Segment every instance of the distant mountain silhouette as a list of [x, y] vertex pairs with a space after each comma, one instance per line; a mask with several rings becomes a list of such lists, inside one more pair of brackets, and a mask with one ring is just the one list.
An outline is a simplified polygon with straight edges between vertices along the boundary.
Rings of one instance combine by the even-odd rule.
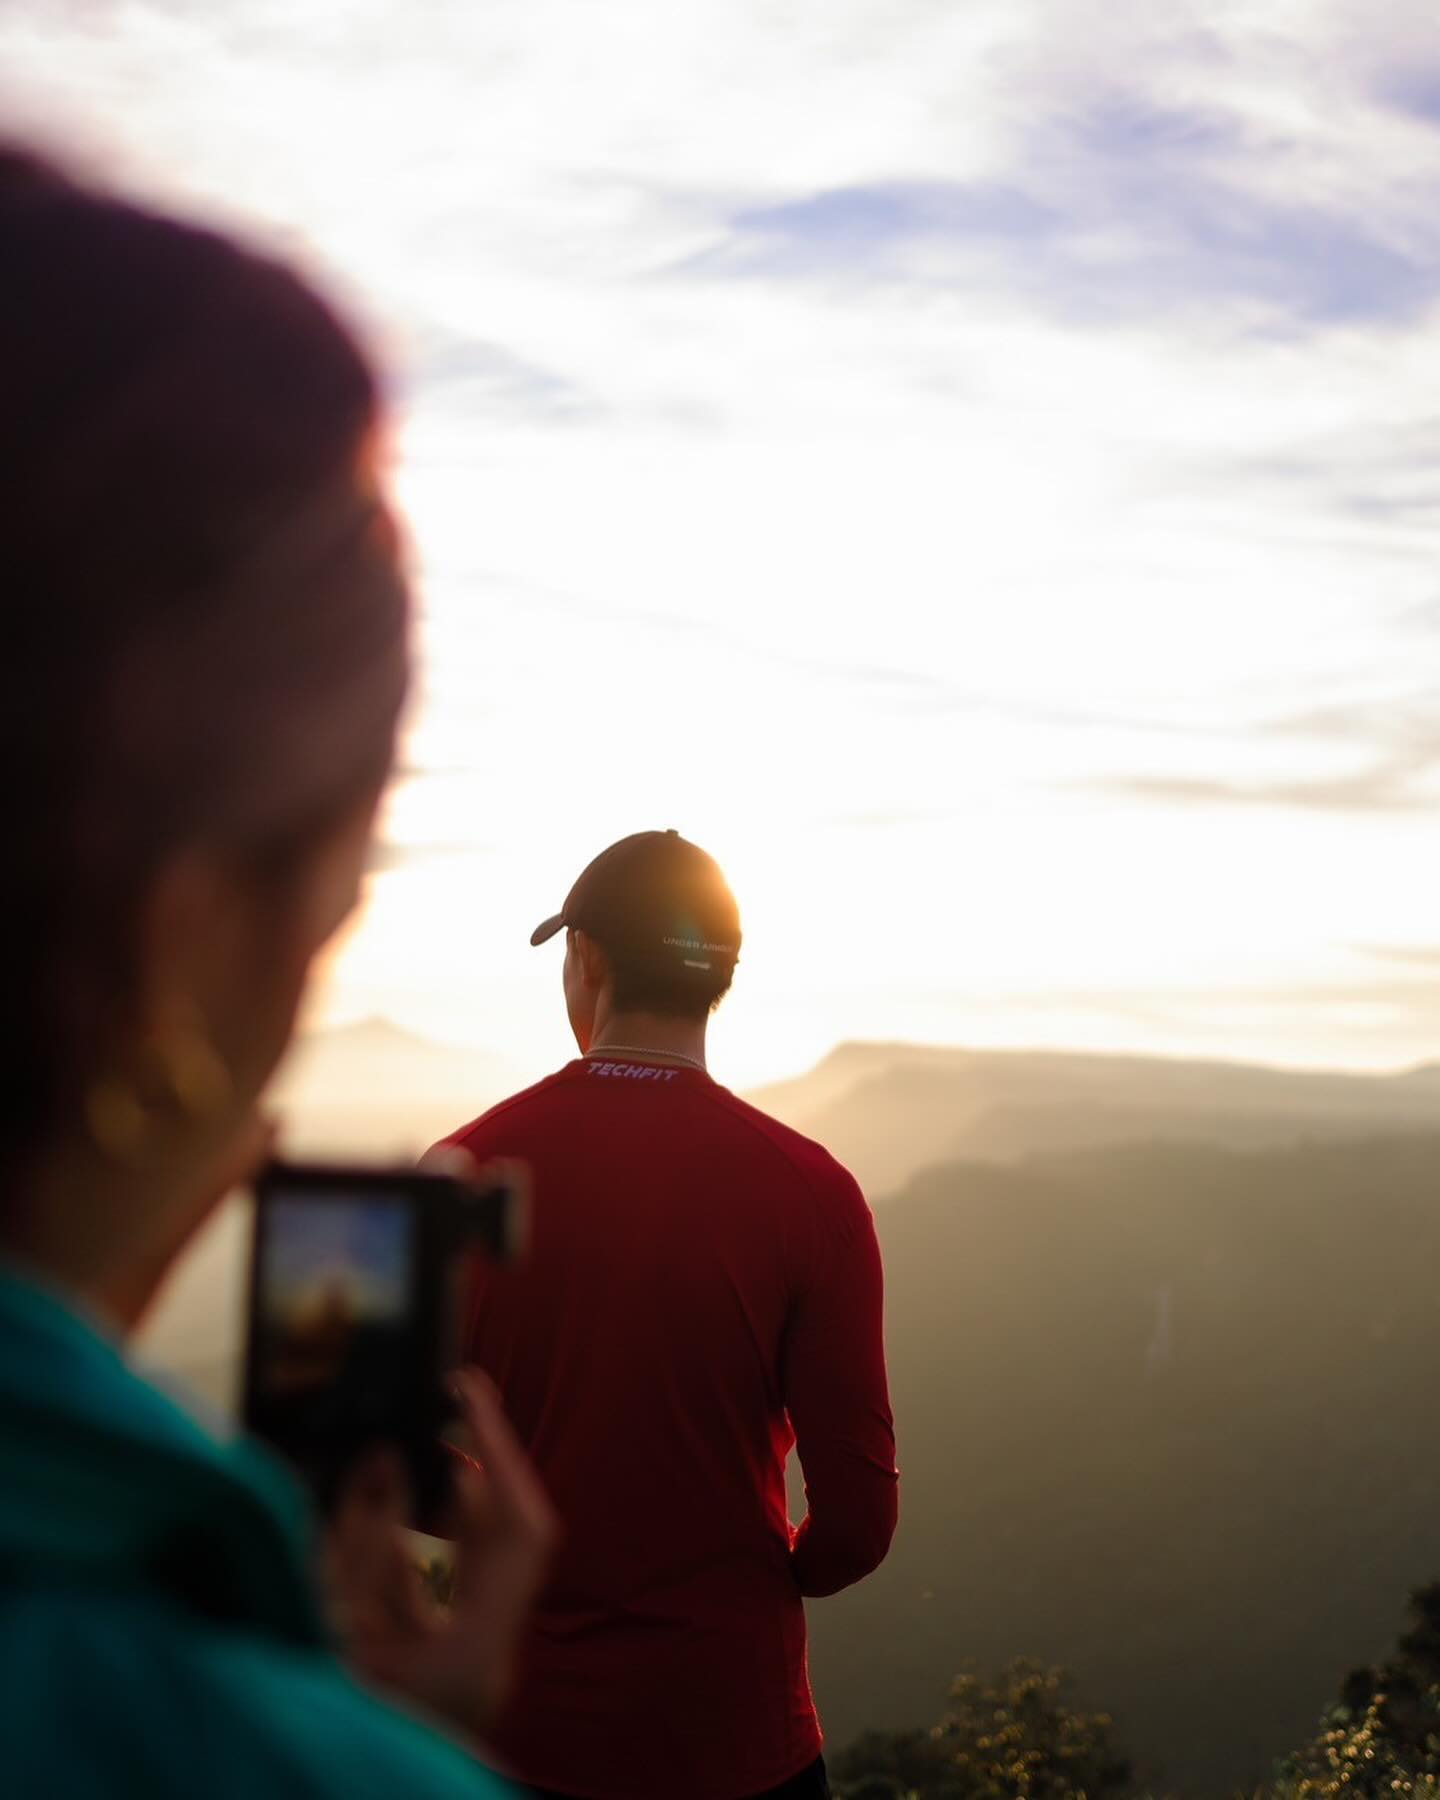
[[[1440, 1066], [1429, 1065], [1395, 1076], [1319, 1073], [1253, 1065], [1079, 1053], [980, 1050], [856, 1042], [839, 1047], [806, 1075], [748, 1094], [758, 1106], [824, 1142], [856, 1173], [873, 1197], [885, 1197], [923, 1168], [958, 1158], [1006, 1162], [1035, 1153], [1140, 1140], [1211, 1143], [1244, 1148], [1440, 1125]], [[524, 1084], [525, 1076], [491, 1052], [437, 1043], [378, 1017], [302, 1037], [283, 1069], [276, 1097], [292, 1143], [307, 1152], [362, 1155], [412, 1153]]]
[[414, 1156], [436, 1138], [470, 1120], [523, 1083], [500, 1057], [483, 1051], [440, 1044], [410, 1032], [387, 1019], [378, 1017], [301, 1037], [282, 1069], [275, 1096], [290, 1147], [303, 1153], [342, 1156]]
[[1412, 1084], [1429, 1084], [1440, 1088], [1440, 1063], [1431, 1062], [1419, 1065], [1405, 1072], [1395, 1079]]
[[1023, 1651], [1072, 1666], [1090, 1702], [1115, 1710], [1126, 1740], [1157, 1773], [1156, 1792], [1233, 1793], [1266, 1776], [1272, 1759], [1304, 1740], [1347, 1669], [1381, 1652], [1390, 1637], [1396, 1597], [1440, 1570], [1440, 1435], [1433, 1428], [1429, 1393], [1440, 1358], [1440, 1134], [1254, 1151], [1157, 1143], [1072, 1151], [1008, 1165], [959, 1164], [926, 1172], [876, 1213], [887, 1267], [887, 1320], [903, 1479], [901, 1528], [888, 1563], [859, 1589], [812, 1609], [812, 1671], [833, 1743], [870, 1726], [924, 1724], [938, 1714], [943, 1682], [968, 1656], [993, 1666]]
[[755, 1104], [826, 1144], [856, 1174], [873, 1198], [884, 1198], [923, 1168], [958, 1158], [1006, 1162], [1044, 1150], [1060, 1151], [1140, 1140], [1207, 1143], [1243, 1149], [1426, 1128], [1440, 1123], [1440, 1070], [1428, 1067], [1388, 1076], [1291, 1070], [1242, 1063], [1057, 1052], [952, 1049], [880, 1044], [846, 1044], [806, 1075], [750, 1094]]

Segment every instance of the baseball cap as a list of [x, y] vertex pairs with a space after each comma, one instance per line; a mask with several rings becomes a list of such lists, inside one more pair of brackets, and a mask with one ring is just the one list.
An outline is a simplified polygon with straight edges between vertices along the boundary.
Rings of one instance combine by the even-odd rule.
[[580, 873], [560, 911], [540, 924], [531, 935], [531, 945], [540, 945], [565, 928], [582, 930], [604, 947], [645, 956], [701, 976], [732, 968], [739, 956], [741, 936], [738, 907], [717, 863], [704, 851], [671, 829], [635, 833], [607, 847]]

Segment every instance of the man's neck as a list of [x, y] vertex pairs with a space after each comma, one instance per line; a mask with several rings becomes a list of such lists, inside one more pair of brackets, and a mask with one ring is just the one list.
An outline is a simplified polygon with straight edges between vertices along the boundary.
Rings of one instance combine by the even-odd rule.
[[611, 1051], [630, 1053], [643, 1052], [659, 1057], [673, 1057], [704, 1066], [706, 1055], [707, 1019], [683, 1019], [640, 1012], [623, 1012], [604, 1016], [596, 1022], [595, 1034], [585, 1053], [590, 1054]]

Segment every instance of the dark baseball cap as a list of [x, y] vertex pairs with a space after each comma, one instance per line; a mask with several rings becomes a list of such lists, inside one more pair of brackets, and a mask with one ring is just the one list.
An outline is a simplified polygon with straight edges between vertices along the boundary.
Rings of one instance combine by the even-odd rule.
[[542, 944], [565, 928], [583, 931], [603, 947], [651, 957], [700, 976], [734, 968], [742, 939], [737, 905], [718, 865], [707, 853], [672, 830], [640, 832], [617, 841], [597, 856], [577, 878], [560, 912], [544, 921], [531, 935], [532, 946]]

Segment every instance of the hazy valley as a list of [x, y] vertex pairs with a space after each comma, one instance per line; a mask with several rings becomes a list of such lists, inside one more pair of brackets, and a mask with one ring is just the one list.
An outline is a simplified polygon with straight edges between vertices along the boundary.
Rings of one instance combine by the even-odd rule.
[[[825, 1142], [867, 1181], [886, 1256], [891, 1367], [905, 1481], [902, 1528], [888, 1564], [859, 1590], [812, 1608], [813, 1678], [836, 1742], [866, 1726], [927, 1722], [960, 1663], [1028, 1652], [1073, 1666], [1089, 1698], [1115, 1711], [1130, 1743], [1170, 1790], [1213, 1793], [1257, 1779], [1309, 1729], [1346, 1669], [1383, 1647], [1406, 1590], [1440, 1570], [1440, 1444], [1430, 1430], [1423, 1383], [1440, 1356], [1437, 1074], [1427, 1069], [1383, 1078], [1129, 1058], [850, 1045], [756, 1101]], [[371, 1155], [410, 1153], [506, 1091], [506, 1070], [492, 1059], [450, 1053], [377, 1023], [311, 1040], [285, 1080], [297, 1149]], [[149, 1347], [222, 1405], [237, 1339], [243, 1213], [233, 1204], [217, 1220], [149, 1329]]]

